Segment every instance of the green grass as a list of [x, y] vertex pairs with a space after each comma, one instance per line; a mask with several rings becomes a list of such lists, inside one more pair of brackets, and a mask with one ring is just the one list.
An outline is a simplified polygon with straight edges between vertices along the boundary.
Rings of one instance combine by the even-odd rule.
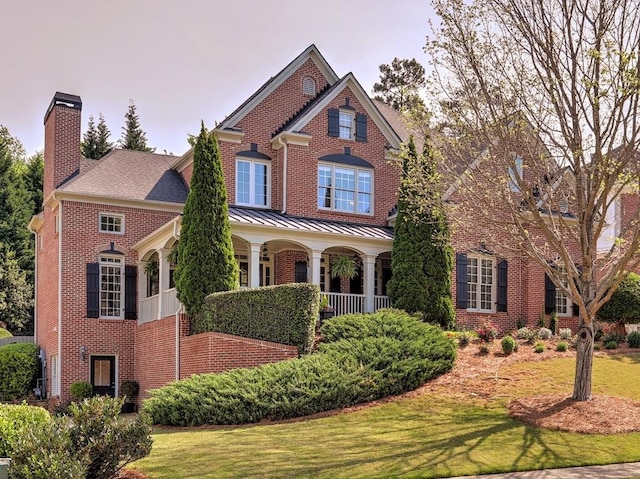
[[[502, 370], [494, 399], [452, 398], [445, 391], [406, 398], [362, 410], [324, 418], [283, 424], [219, 428], [157, 429], [154, 434], [154, 444], [151, 456], [134, 464], [152, 478], [215, 478], [248, 477], [273, 478], [387, 478], [392, 477], [427, 478], [634, 461], [640, 461], [640, 433], [617, 435], [582, 435], [531, 428], [509, 418], [504, 407], [511, 397], [553, 392], [571, 392], [575, 362], [574, 358], [516, 364]], [[608, 394], [640, 399], [640, 354], [594, 359], [594, 394]]]

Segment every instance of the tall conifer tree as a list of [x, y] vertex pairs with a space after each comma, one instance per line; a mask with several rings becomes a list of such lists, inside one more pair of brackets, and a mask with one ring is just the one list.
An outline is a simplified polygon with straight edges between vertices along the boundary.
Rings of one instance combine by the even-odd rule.
[[81, 144], [81, 151], [83, 156], [88, 159], [98, 159], [97, 154], [97, 132], [94, 120], [94, 118], [91, 114], [89, 117], [87, 130], [84, 132]]
[[125, 125], [122, 129], [123, 133], [119, 143], [121, 148], [125, 149], [149, 152], [154, 152], [156, 148], [151, 148], [147, 146], [146, 132], [142, 131], [134, 102], [131, 100], [127, 113], [125, 115]]
[[178, 246], [178, 264], [175, 273], [175, 280], [178, 297], [191, 317], [199, 315], [206, 295], [214, 292], [231, 290], [238, 288], [238, 266], [235, 259], [228, 216], [227, 194], [222, 169], [218, 144], [214, 135], [209, 133], [202, 122], [201, 130], [195, 145], [193, 155], [193, 170], [189, 194], [184, 209], [180, 239]]
[[439, 190], [440, 178], [437, 169], [434, 155], [427, 137], [422, 155], [418, 157], [412, 136], [403, 154], [403, 173], [398, 202], [398, 211], [395, 225], [392, 258], [392, 277], [387, 286], [388, 295], [393, 306], [412, 313], [421, 312], [425, 321], [438, 324], [447, 329], [452, 328], [455, 324], [455, 311], [453, 305], [451, 288], [452, 284], [453, 252], [450, 243], [450, 235]]

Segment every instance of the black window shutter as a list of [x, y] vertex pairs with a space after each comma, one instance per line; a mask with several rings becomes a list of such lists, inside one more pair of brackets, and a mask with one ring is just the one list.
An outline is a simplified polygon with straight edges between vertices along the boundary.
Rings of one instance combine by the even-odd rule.
[[456, 307], [459, 309], [467, 309], [468, 305], [468, 289], [467, 266], [467, 255], [464, 253], [456, 253]]
[[307, 282], [307, 263], [303, 261], [296, 261], [295, 264], [295, 282], [298, 283]]
[[335, 108], [329, 108], [328, 111], [328, 135], [331, 137], [339, 137], [339, 109]]
[[137, 267], [135, 266], [126, 265], [125, 268], [125, 319], [136, 319], [137, 297]]
[[87, 318], [99, 318], [99, 304], [100, 282], [100, 271], [98, 263], [87, 263], [86, 266], [87, 310]]
[[363, 142], [367, 142], [367, 118], [365, 114], [356, 113], [356, 141]]
[[498, 262], [497, 269], [497, 312], [507, 312], [507, 304], [508, 278], [508, 263], [505, 259]]
[[[572, 304], [572, 315], [575, 316], [579, 316], [579, 307], [574, 301]], [[577, 270], [579, 275], [583, 274], [582, 273], [582, 268], [581, 266], [577, 266]], [[576, 288], [580, 293], [580, 288], [578, 283], [576, 283]]]
[[549, 314], [553, 313], [556, 309], [556, 289], [555, 285], [549, 276], [545, 272], [545, 314]]

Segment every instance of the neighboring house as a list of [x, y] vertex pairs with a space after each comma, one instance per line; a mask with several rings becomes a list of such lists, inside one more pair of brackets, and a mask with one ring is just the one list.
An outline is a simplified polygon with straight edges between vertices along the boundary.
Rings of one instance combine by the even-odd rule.
[[[85, 160], [80, 153], [82, 102], [78, 96], [56, 93], [45, 116], [44, 210], [29, 225], [36, 238], [36, 341], [45, 353], [44, 387], [52, 401], [68, 401], [71, 382], [89, 380], [97, 393], [116, 395], [123, 380], [138, 380], [144, 398], [147, 390], [193, 374], [259, 364], [297, 356], [295, 347], [216, 333], [191, 335], [173, 286], [171, 252], [179, 240], [180, 214], [187, 196], [193, 166], [191, 149], [181, 157], [116, 149], [99, 160]], [[241, 288], [306, 281], [318, 284], [338, 313], [373, 310], [389, 306], [385, 285], [391, 275], [392, 225], [399, 184], [399, 169], [392, 161], [407, 133], [394, 110], [371, 100], [351, 73], [339, 78], [313, 44], [259, 89], [213, 130], [218, 140], [228, 196], [233, 243], [240, 270]], [[544, 273], [526, 260], [499, 257], [478, 243], [478, 250], [459, 250], [454, 278], [458, 323], [469, 327], [489, 318], [509, 330], [520, 317], [534, 325], [545, 306]], [[330, 277], [331, 258], [342, 254], [357, 261], [358, 275], [350, 281]], [[549, 301], [569, 318], [571, 305], [559, 295], [546, 294]]]

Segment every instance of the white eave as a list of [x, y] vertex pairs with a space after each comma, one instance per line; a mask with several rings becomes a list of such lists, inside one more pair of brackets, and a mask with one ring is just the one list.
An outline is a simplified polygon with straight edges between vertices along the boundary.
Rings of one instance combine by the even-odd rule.
[[55, 190], [44, 200], [44, 205], [54, 208], [63, 200], [122, 207], [152, 210], [181, 213], [184, 207], [184, 203], [173, 203], [153, 200], [141, 199], [115, 198], [95, 194], [68, 192], [59, 190]]
[[280, 133], [271, 139], [271, 144], [273, 149], [277, 150], [281, 148], [286, 144], [291, 145], [308, 146], [312, 138], [310, 134], [301, 132], [285, 131]]

